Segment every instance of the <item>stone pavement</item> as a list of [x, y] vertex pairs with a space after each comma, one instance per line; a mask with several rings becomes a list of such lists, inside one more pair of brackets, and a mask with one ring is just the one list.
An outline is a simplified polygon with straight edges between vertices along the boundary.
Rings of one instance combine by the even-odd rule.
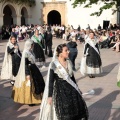
[[[102, 49], [101, 52], [101, 56], [103, 64], [103, 73], [95, 78], [91, 79], [88, 76], [84, 77], [80, 74], [79, 70], [75, 73], [75, 77], [80, 89], [83, 93], [92, 89], [96, 90], [94, 95], [88, 95], [84, 96], [84, 98], [87, 104], [89, 111], [89, 116], [90, 116], [89, 120], [120, 120], [120, 89], [116, 85], [116, 78], [119, 66], [120, 54], [115, 52], [110, 49]], [[9, 80], [0, 80], [0, 120], [37, 120], [39, 119], [40, 105], [34, 106], [35, 107], [30, 107], [27, 105], [22, 105], [18, 103], [14, 103], [12, 99], [11, 98], [11, 94], [12, 88], [9, 82]], [[4, 54], [6, 42], [5, 41], [0, 43], [0, 71], [2, 65]], [[80, 61], [82, 56], [83, 44], [78, 44], [79, 53], [77, 58], [76, 61], [76, 68], [79, 69], [79, 67]], [[59, 39], [54, 39], [53, 42], [53, 48], [59, 44], [64, 42], [63, 40]], [[47, 69], [46, 67], [45, 69], [41, 71], [44, 77], [45, 79], [47, 74]], [[24, 42], [19, 42], [20, 46], [20, 49], [23, 50], [24, 44]], [[47, 58], [47, 68], [49, 64], [51, 60], [51, 58]]]

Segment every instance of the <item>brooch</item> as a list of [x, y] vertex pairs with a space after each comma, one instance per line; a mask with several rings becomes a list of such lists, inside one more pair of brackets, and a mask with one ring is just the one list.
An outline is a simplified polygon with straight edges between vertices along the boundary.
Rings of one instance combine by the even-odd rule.
[[58, 66], [59, 69], [61, 69], [61, 66]]

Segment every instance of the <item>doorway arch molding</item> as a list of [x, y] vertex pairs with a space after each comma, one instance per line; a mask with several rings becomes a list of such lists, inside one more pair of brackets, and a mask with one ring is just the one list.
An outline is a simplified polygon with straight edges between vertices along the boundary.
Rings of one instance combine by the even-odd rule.
[[54, 10], [59, 12], [61, 16], [61, 26], [62, 24], [66, 25], [67, 20], [66, 19], [66, 2], [42, 2], [43, 6], [42, 15], [41, 17], [43, 18], [42, 22], [43, 20], [43, 24], [47, 24], [47, 17], [49, 13], [49, 12]]
[[54, 25], [52, 24], [57, 25], [55, 24], [60, 25], [61, 25], [61, 15], [58, 11], [54, 10], [53, 10], [49, 12], [47, 16], [47, 21], [48, 25]]
[[3, 13], [5, 6], [7, 6], [7, 5], [13, 8], [14, 8], [14, 9], [17, 16], [18, 12], [17, 8], [15, 4], [10, 2], [5, 2], [1, 7], [0, 13], [1, 12], [0, 14], [4, 14]]
[[[10, 25], [18, 23], [17, 22], [17, 10], [15, 5], [14, 7], [14, 4], [8, 2], [8, 3], [3, 4], [2, 8], [1, 6], [1, 11], [3, 15], [3, 25]], [[8, 20], [9, 18], [9, 22]], [[7, 10], [7, 11], [6, 12], [6, 10]], [[6, 17], [6, 15], [7, 15], [7, 16]]]

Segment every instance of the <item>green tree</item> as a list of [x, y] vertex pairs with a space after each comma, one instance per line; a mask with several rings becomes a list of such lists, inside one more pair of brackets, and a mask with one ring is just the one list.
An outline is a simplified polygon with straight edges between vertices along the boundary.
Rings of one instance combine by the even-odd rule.
[[29, 5], [30, 6], [35, 5], [35, 0], [0, 0], [0, 2], [9, 2], [18, 4], [22, 4]]
[[91, 13], [91, 16], [97, 15], [95, 16], [100, 16], [104, 10], [109, 9], [113, 7], [115, 4], [116, 9], [112, 9], [113, 12], [111, 13], [113, 14], [118, 11], [119, 13], [120, 11], [120, 6], [119, 8], [120, 4], [120, 0], [74, 0], [73, 4], [72, 4], [74, 8], [78, 6], [79, 5], [84, 5], [84, 8], [91, 8], [93, 4], [99, 5], [98, 4], [98, 3], [103, 2], [104, 4], [104, 5], [100, 7], [98, 11], [96, 11], [93, 13]]

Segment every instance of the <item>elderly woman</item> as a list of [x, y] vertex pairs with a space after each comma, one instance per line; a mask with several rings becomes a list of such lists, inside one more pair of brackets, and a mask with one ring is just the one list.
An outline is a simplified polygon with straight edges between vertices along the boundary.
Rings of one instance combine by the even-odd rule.
[[39, 34], [39, 30], [37, 29], [36, 29], [34, 34], [31, 39], [34, 43], [33, 53], [34, 53], [37, 65], [40, 66], [40, 63], [42, 63], [42, 68], [45, 68], [45, 55], [44, 54], [42, 41], [43, 37]]
[[21, 53], [19, 49], [19, 45], [18, 45], [15, 37], [13, 36], [11, 36], [7, 44], [6, 51], [5, 50], [5, 55], [2, 68], [1, 73], [1, 79], [11, 79], [11, 83], [13, 86], [14, 82], [14, 76], [15, 78], [17, 74], [19, 69], [21, 58]]

